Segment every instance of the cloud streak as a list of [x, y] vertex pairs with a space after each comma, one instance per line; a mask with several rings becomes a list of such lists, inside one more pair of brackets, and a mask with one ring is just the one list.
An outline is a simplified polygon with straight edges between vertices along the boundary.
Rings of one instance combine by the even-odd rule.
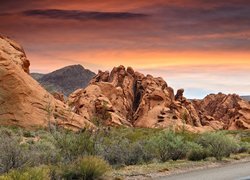
[[38, 17], [42, 17], [54, 19], [78, 20], [82, 21], [91, 20], [117, 20], [138, 18], [142, 18], [148, 16], [145, 14], [136, 13], [124, 12], [96, 12], [77, 10], [69, 10], [51, 9], [37, 9], [33, 10], [28, 10], [21, 13], [26, 16]]

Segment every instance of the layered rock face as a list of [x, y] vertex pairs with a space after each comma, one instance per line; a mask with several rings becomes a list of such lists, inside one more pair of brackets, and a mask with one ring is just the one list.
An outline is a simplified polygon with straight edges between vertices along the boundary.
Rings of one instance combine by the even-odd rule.
[[56, 99], [44, 89], [29, 75], [29, 62], [21, 46], [8, 38], [0, 37], [0, 125], [14, 125], [30, 129], [33, 128], [42, 127], [61, 126], [75, 130], [83, 128], [87, 126], [93, 128], [92, 124], [82, 117], [72, 112], [68, 106], [62, 102]]
[[239, 129], [250, 129], [250, 104], [249, 102], [242, 99], [237, 95], [233, 94], [231, 95], [227, 95], [220, 93], [218, 94], [213, 94], [209, 95], [202, 100], [197, 100], [193, 102], [194, 105], [198, 113], [201, 120], [202, 125], [215, 126], [214, 128], [219, 129], [228, 129], [232, 130]]
[[104, 124], [109, 125], [120, 125], [140, 127], [147, 127], [151, 128], [156, 127], [165, 127], [172, 126], [181, 127], [185, 126], [186, 128], [193, 129], [201, 127], [201, 123], [198, 115], [191, 102], [183, 97], [183, 90], [179, 90], [175, 96], [173, 89], [167, 85], [167, 83], [161, 78], [155, 78], [150, 75], [145, 76], [139, 72], [135, 72], [131, 67], [126, 68], [123, 66], [113, 68], [112, 72], [104, 71], [106, 72], [99, 71], [97, 75], [92, 80], [87, 88], [77, 90], [69, 96], [68, 102], [70, 106], [74, 108], [76, 113], [90, 120], [94, 117], [102, 119]]

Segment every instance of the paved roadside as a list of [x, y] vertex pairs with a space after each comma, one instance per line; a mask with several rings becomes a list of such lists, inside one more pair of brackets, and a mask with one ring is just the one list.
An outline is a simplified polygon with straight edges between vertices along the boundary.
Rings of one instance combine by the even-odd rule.
[[157, 178], [154, 179], [161, 180], [250, 180], [250, 162], [243, 162], [241, 163], [231, 164], [219, 167], [212, 168], [199, 170], [173, 175]]

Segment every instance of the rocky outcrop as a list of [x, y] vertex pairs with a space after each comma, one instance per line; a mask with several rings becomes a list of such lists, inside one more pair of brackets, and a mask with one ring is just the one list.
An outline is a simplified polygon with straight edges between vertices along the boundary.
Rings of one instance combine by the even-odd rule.
[[71, 111], [69, 107], [61, 101], [57, 100], [49, 93], [44, 89], [29, 75], [29, 62], [23, 50], [23, 48], [13, 41], [7, 38], [0, 37], [0, 125], [14, 125], [30, 129], [34, 128], [60, 126], [71, 129], [76, 130], [86, 127], [95, 127], [89, 121]]
[[57, 92], [53, 92], [52, 94], [54, 98], [64, 103], [66, 102], [65, 99], [64, 94]]
[[107, 71], [99, 71], [97, 75], [92, 79], [88, 87], [84, 89], [80, 89], [71, 94], [68, 101], [69, 105], [74, 109], [76, 113], [92, 121], [97, 121], [103, 124], [116, 126], [120, 125], [151, 128], [158, 128], [173, 127], [176, 129], [186, 128], [184, 129], [195, 132], [200, 132], [209, 130], [230, 129], [249, 129], [250, 106], [248, 102], [243, 100], [238, 95], [227, 95], [221, 94], [208, 96], [203, 100], [196, 100], [192, 101], [188, 100], [184, 97], [184, 89], [179, 89], [174, 95], [174, 90], [160, 77], [154, 77], [150, 75], [144, 75], [135, 71], [130, 67], [119, 66], [114, 68], [111, 72]]
[[250, 129], [250, 104], [249, 102], [242, 99], [242, 98], [235, 94], [231, 94], [227, 95], [220, 93], [218, 94], [211, 94], [207, 96], [202, 100], [197, 100], [193, 102], [194, 105], [198, 113], [201, 120], [202, 125], [215, 126], [217, 126], [216, 130], [217, 129], [228, 129], [232, 130], [239, 129]]
[[174, 90], [160, 77], [156, 78], [150, 75], [144, 75], [135, 71], [131, 67], [125, 68], [124, 66], [114, 67], [111, 72], [107, 71], [103, 72], [99, 71], [97, 75], [92, 79], [88, 87], [84, 89], [80, 89], [76, 91], [69, 96], [68, 103], [75, 111], [78, 114], [85, 117], [91, 121], [94, 117], [100, 120], [105, 124], [112, 125], [120, 125], [152, 128], [157, 127], [162, 128], [171, 126], [184, 127], [195, 131], [200, 130], [201, 124], [199, 117], [191, 102], [184, 98], [183, 95], [184, 90], [178, 90], [176, 95], [174, 95]]

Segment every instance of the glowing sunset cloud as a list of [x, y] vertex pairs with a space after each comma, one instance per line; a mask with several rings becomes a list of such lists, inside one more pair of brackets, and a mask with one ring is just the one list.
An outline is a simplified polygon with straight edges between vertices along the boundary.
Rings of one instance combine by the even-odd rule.
[[46, 0], [37, 1], [31, 0], [9, 0], [0, 3], [0, 33], [12, 37], [23, 45], [31, 62], [31, 72], [48, 72], [70, 64], [80, 64], [95, 71], [99, 69], [105, 70], [121, 64], [133, 67], [138, 70], [165, 78], [168, 83], [175, 88], [185, 88], [187, 97], [201, 97], [208, 93], [222, 91], [226, 93], [250, 94], [250, 0], [213, 0], [209, 1], [197, 0], [142, 0], [131, 1], [127, 0]]

